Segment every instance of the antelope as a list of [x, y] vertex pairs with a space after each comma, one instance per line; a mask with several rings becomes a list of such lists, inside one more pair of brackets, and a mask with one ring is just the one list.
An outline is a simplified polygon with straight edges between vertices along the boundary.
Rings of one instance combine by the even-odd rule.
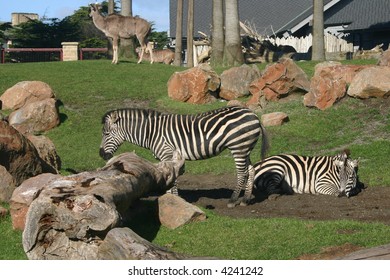
[[151, 59], [151, 63], [153, 63], [153, 52], [151, 47], [148, 43], [148, 37], [151, 31], [151, 25], [144, 19], [140, 17], [124, 16], [117, 14], [111, 14], [105, 17], [101, 15], [100, 11], [101, 7], [99, 4], [90, 4], [90, 15], [92, 18], [95, 26], [100, 30], [108, 37], [112, 38], [113, 42], [113, 57], [112, 64], [118, 64], [118, 42], [120, 38], [130, 38], [135, 35], [139, 42], [141, 47], [141, 53], [139, 57], [138, 64], [142, 61], [146, 48], [150, 53]]
[[[172, 50], [168, 49], [164, 49], [162, 50], [153, 50], [153, 62], [163, 63], [168, 65], [172, 63], [173, 62], [175, 57], [175, 53]], [[144, 59], [148, 61], [152, 60], [151, 59], [151, 57], [149, 53], [144, 53]], [[138, 48], [140, 47], [136, 48], [136, 52], [140, 58], [141, 48]]]

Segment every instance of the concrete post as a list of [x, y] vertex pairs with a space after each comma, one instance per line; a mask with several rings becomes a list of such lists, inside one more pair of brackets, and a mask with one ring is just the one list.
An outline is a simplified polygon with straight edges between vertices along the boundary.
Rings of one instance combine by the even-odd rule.
[[78, 60], [78, 47], [79, 43], [77, 42], [62, 42], [63, 56], [63, 61], [73, 61]]

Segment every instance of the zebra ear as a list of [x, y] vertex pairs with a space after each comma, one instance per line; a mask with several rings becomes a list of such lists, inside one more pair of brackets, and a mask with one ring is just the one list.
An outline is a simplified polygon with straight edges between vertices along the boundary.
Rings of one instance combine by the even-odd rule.
[[352, 161], [352, 165], [354, 168], [358, 167], [359, 161], [360, 160], [354, 160]]
[[111, 114], [111, 118], [110, 121], [111, 119], [111, 124], [112, 124], [116, 123], [119, 119], [119, 116], [117, 111], [113, 111]]
[[340, 160], [335, 160], [334, 163], [336, 166], [340, 167], [340, 168], [344, 166], [344, 161]]

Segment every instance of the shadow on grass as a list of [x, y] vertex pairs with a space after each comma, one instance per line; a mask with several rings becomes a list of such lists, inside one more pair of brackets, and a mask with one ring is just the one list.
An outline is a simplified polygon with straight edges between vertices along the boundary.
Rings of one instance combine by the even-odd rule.
[[158, 207], [158, 203], [157, 199], [141, 199], [134, 203], [130, 208], [124, 222], [124, 226], [131, 228], [137, 234], [150, 242], [154, 240], [161, 226], [159, 219]]

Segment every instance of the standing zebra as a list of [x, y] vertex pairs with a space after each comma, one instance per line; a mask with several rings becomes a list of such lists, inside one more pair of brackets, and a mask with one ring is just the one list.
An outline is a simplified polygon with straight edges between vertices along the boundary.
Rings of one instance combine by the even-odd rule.
[[265, 190], [268, 194], [277, 193], [301, 193], [322, 194], [340, 196], [345, 195], [349, 197], [359, 192], [357, 172], [358, 160], [350, 160], [348, 152], [344, 152], [334, 156], [320, 156], [312, 157], [293, 155], [279, 155], [268, 157], [264, 161], [254, 164], [255, 174], [254, 183], [257, 188], [261, 190]]
[[[198, 160], [214, 157], [227, 148], [231, 151], [235, 162], [237, 173], [237, 185], [230, 199], [228, 207], [234, 207], [237, 203], [241, 191], [245, 186], [245, 193], [241, 205], [247, 205], [252, 192], [254, 171], [250, 161], [250, 153], [257, 143], [258, 138], [262, 133], [262, 159], [268, 147], [268, 142], [264, 128], [261, 124], [257, 115], [247, 108], [235, 107], [226, 107], [200, 114], [192, 115], [166, 114], [151, 110], [139, 109], [119, 109], [108, 112], [103, 117], [103, 135], [100, 150], [100, 156], [106, 160], [112, 157], [114, 153], [123, 142], [127, 141], [151, 150], [160, 161], [170, 160], [174, 151], [178, 149], [186, 160]], [[173, 187], [172, 192], [177, 194], [177, 188]]]

